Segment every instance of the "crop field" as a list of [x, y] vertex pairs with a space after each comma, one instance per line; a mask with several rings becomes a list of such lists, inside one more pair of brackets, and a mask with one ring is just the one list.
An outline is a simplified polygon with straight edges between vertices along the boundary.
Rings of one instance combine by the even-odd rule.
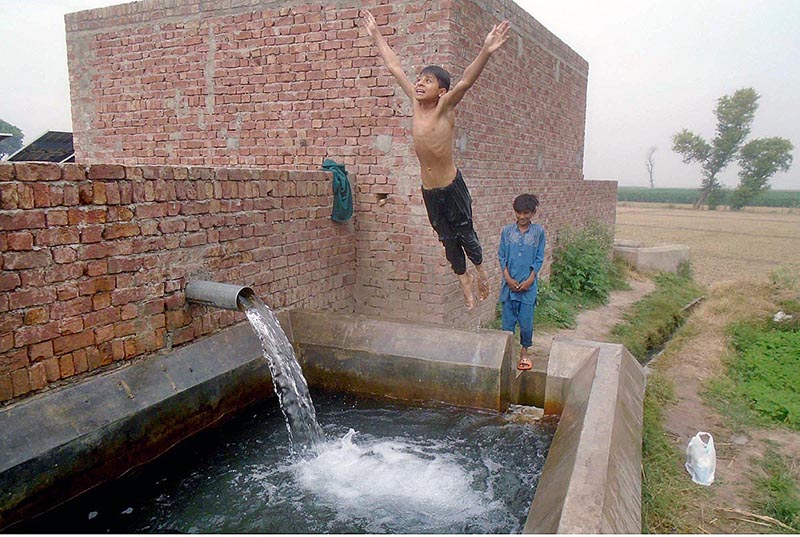
[[800, 278], [800, 209], [749, 208], [738, 212], [723, 210], [695, 210], [688, 206], [647, 203], [620, 202], [617, 207], [615, 238], [640, 241], [649, 246], [665, 244], [683, 244], [689, 246], [694, 275], [697, 281], [708, 286], [716, 282], [747, 279], [751, 280], [766, 279], [776, 270]]
[[[676, 188], [654, 188], [618, 186], [618, 201], [623, 202], [647, 202], [658, 203], [691, 204], [697, 199], [700, 193], [700, 189]], [[774, 207], [795, 208], [800, 207], [800, 191], [778, 190], [768, 190], [761, 193], [748, 203], [749, 206], [758, 207]], [[725, 189], [720, 192], [718, 204], [725, 207], [733, 191], [729, 189]]]

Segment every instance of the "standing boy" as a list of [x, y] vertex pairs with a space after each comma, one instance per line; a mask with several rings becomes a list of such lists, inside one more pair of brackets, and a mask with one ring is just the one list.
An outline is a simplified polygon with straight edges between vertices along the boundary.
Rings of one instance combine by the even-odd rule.
[[498, 251], [500, 267], [503, 277], [500, 299], [502, 304], [502, 329], [512, 332], [519, 323], [521, 349], [518, 370], [531, 370], [530, 348], [532, 344], [534, 310], [537, 298], [538, 284], [538, 274], [543, 264], [545, 248], [545, 231], [541, 225], [532, 223], [532, 218], [538, 209], [539, 201], [535, 195], [521, 194], [512, 201], [517, 223], [508, 224], [502, 229]]
[[450, 90], [450, 74], [438, 65], [425, 67], [413, 85], [405, 74], [397, 57], [383, 38], [371, 13], [365, 10], [363, 14], [364, 25], [372, 38], [385, 64], [413, 104], [413, 125], [412, 134], [415, 151], [420, 163], [423, 197], [430, 222], [444, 246], [447, 260], [458, 277], [468, 310], [474, 307], [473, 276], [467, 273], [466, 264], [467, 256], [475, 266], [477, 274], [478, 298], [483, 301], [489, 294], [488, 278], [482, 263], [482, 249], [472, 222], [471, 197], [459, 170], [455, 166], [453, 152], [455, 108], [475, 82], [493, 53], [507, 40], [509, 23], [504, 21], [489, 32], [477, 57], [466, 69], [460, 81]]

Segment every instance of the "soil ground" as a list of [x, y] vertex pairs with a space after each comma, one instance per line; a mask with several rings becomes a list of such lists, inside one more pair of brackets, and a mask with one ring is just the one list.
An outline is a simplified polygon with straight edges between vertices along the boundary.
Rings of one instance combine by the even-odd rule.
[[[689, 244], [695, 279], [709, 288], [705, 299], [693, 310], [688, 323], [696, 324], [676, 356], [653, 365], [667, 371], [674, 382], [676, 403], [665, 410], [665, 429], [683, 454], [689, 441], [700, 430], [714, 435], [717, 457], [715, 483], [710, 487], [704, 504], [696, 506], [684, 515], [698, 533], [769, 533], [778, 531], [777, 527], [730, 510], [752, 513], [753, 479], [760, 472], [754, 460], [763, 456], [769, 442], [773, 442], [781, 453], [795, 461], [800, 460], [800, 433], [781, 428], [740, 427], [718, 413], [701, 397], [706, 382], [723, 371], [723, 360], [728, 350], [724, 331], [727, 325], [743, 313], [769, 315], [774, 305], [767, 299], [766, 282], [769, 273], [778, 268], [800, 274], [800, 211], [752, 210], [746, 212], [704, 211], [650, 204], [628, 204], [617, 207], [616, 239], [640, 240], [649, 246], [668, 243]], [[534, 351], [535, 356], [547, 356], [554, 336], [605, 341], [611, 329], [631, 305], [655, 288], [651, 280], [634, 274], [630, 290], [612, 293], [609, 305], [579, 314], [576, 329], [535, 334]], [[697, 487], [686, 472], [687, 489]]]

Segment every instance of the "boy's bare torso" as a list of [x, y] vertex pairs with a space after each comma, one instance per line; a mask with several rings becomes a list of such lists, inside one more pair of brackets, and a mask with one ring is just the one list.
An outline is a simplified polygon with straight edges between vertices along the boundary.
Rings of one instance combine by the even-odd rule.
[[421, 179], [424, 188], [429, 189], [447, 186], [454, 180], [457, 172], [453, 155], [453, 143], [455, 120], [455, 114], [453, 109], [442, 110], [440, 106], [426, 107], [415, 101], [412, 133], [415, 151], [420, 163]]

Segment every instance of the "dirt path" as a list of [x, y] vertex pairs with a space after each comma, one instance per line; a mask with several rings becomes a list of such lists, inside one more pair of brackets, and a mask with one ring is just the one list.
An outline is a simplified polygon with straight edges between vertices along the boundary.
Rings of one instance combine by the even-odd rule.
[[534, 356], [548, 357], [554, 336], [598, 341], [606, 341], [609, 333], [613, 326], [622, 320], [622, 316], [630, 307], [634, 303], [655, 289], [655, 285], [651, 280], [634, 275], [630, 281], [631, 290], [612, 292], [609, 298], [609, 303], [599, 308], [582, 312], [578, 315], [575, 328], [560, 330], [553, 332], [543, 332], [535, 331], [533, 350]]

